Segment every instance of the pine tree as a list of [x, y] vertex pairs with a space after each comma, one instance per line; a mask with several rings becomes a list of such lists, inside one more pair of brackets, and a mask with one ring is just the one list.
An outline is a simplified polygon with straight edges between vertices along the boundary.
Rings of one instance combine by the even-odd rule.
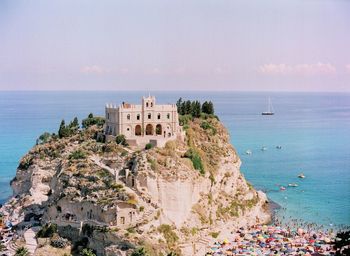
[[191, 101], [189, 100], [186, 101], [185, 110], [185, 114], [191, 114]]
[[197, 109], [197, 117], [200, 117], [201, 115], [201, 104], [198, 100], [197, 103], [197, 107], [196, 105]]
[[94, 117], [93, 114], [94, 113], [90, 113], [88, 116], [88, 118], [93, 118]]
[[214, 114], [214, 107], [212, 102], [210, 101], [209, 100], [208, 107], [208, 114]]
[[76, 127], [79, 128], [79, 122], [77, 117], [76, 116], [73, 120], [72, 125], [72, 127]]
[[182, 102], [182, 98], [180, 97], [177, 102], [176, 104], [178, 113], [181, 114]]
[[64, 118], [61, 122], [58, 133], [59, 137], [60, 138], [61, 138], [65, 137], [66, 133], [66, 128]]
[[206, 100], [202, 105], [202, 112], [204, 113], [208, 113], [208, 103]]

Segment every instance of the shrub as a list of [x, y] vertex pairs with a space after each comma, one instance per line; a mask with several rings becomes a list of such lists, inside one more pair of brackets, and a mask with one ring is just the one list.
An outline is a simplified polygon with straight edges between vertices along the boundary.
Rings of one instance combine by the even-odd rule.
[[91, 127], [89, 126], [97, 125], [98, 127], [102, 127], [104, 125], [105, 121], [106, 120], [102, 117], [94, 117], [92, 113], [90, 113], [87, 118], [82, 120], [82, 127], [85, 129]]
[[154, 146], [150, 143], [147, 143], [145, 147], [146, 150], [148, 150], [152, 148]]
[[39, 230], [39, 231], [36, 235], [37, 238], [45, 238], [52, 237], [56, 232], [57, 234], [57, 225], [55, 224], [47, 224], [43, 226], [41, 230]]
[[175, 244], [178, 239], [179, 239], [177, 235], [173, 230], [171, 226], [166, 224], [163, 224], [158, 227], [158, 231], [163, 234], [165, 239], [166, 239], [168, 245], [171, 246]]
[[37, 138], [36, 143], [37, 145], [47, 143], [51, 138], [51, 134], [47, 132], [44, 132], [44, 133], [40, 135], [38, 139]]
[[95, 256], [97, 255], [93, 252], [94, 251], [88, 248], [84, 248], [80, 253], [80, 256]]
[[51, 246], [58, 248], [63, 248], [67, 247], [68, 243], [68, 240], [57, 235], [56, 235], [51, 238], [51, 243], [50, 241]]
[[191, 119], [192, 121], [192, 116], [190, 115], [180, 115], [179, 118], [179, 124], [182, 125], [186, 125], [188, 124]]
[[23, 246], [18, 248], [17, 248], [15, 252], [15, 256], [25, 256], [29, 255], [29, 251], [24, 247]]
[[143, 247], [142, 247], [135, 249], [133, 253], [132, 252], [131, 256], [149, 256], [149, 255]]
[[207, 121], [203, 121], [200, 126], [202, 129], [207, 130], [207, 129], [211, 128], [211, 126]]
[[213, 232], [209, 233], [213, 238], [217, 238], [220, 233], [221, 232]]
[[184, 156], [190, 159], [191, 159], [194, 169], [199, 170], [199, 171], [203, 176], [205, 173], [204, 166], [201, 158], [197, 152], [191, 148], [192, 149], [187, 150]]
[[126, 141], [125, 135], [121, 134], [117, 136], [116, 139], [116, 143], [119, 144], [126, 146], [128, 145]]
[[19, 163], [19, 168], [22, 169], [27, 170], [33, 163], [33, 157], [29, 155], [24, 156], [21, 160], [20, 165]]
[[82, 151], [81, 150], [78, 150], [74, 151], [70, 154], [68, 158], [71, 159], [84, 159], [86, 158], [86, 154]]

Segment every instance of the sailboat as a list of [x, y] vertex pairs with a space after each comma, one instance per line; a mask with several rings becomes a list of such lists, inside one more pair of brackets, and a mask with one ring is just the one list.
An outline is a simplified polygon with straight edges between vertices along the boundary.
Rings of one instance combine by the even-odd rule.
[[262, 111], [262, 115], [274, 115], [274, 111], [273, 108], [270, 97], [268, 100], [268, 110], [263, 112]]

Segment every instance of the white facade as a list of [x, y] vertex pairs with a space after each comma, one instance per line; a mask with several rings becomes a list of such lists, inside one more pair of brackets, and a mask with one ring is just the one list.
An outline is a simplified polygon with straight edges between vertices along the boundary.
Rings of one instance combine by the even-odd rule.
[[129, 104], [124, 102], [119, 106], [107, 104], [105, 110], [105, 117], [106, 121], [105, 128], [105, 134], [107, 138], [121, 134], [125, 135], [128, 142], [131, 146], [143, 145], [150, 142], [156, 146], [163, 146], [166, 142], [166, 141], [175, 139], [181, 132], [181, 127], [179, 126], [177, 108], [176, 104], [157, 105], [156, 100], [154, 96], [150, 96], [148, 97], [142, 97], [142, 104], [140, 105]]

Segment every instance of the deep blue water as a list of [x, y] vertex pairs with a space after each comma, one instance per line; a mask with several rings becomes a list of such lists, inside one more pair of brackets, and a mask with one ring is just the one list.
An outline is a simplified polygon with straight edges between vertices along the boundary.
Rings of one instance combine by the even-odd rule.
[[[350, 224], [350, 94], [338, 93], [265, 93], [232, 92], [153, 92], [159, 103], [175, 102], [180, 96], [187, 99], [213, 100], [216, 112], [229, 130], [231, 139], [243, 162], [241, 169], [245, 176], [256, 188], [264, 190], [270, 198], [286, 209], [282, 212], [286, 217], [301, 218], [306, 221], [322, 224]], [[0, 202], [4, 202], [12, 193], [9, 183], [14, 176], [19, 159], [34, 145], [37, 137], [45, 131], [56, 132], [61, 119], [71, 120], [75, 115], [81, 120], [90, 112], [103, 116], [105, 103], [119, 103], [123, 101], [139, 103], [142, 95], [147, 95], [147, 92], [0, 92]], [[276, 114], [272, 116], [261, 116], [261, 112], [265, 110], [268, 96], [272, 100]], [[287, 186], [288, 183], [299, 183], [299, 188], [287, 188], [284, 192], [279, 191], [279, 185]], [[307, 176], [304, 180], [297, 179], [297, 175], [302, 172]], [[247, 148], [253, 151], [252, 155], [245, 155]], [[275, 145], [282, 145], [282, 150], [275, 149]], [[261, 146], [266, 146], [269, 150], [261, 151]]]

